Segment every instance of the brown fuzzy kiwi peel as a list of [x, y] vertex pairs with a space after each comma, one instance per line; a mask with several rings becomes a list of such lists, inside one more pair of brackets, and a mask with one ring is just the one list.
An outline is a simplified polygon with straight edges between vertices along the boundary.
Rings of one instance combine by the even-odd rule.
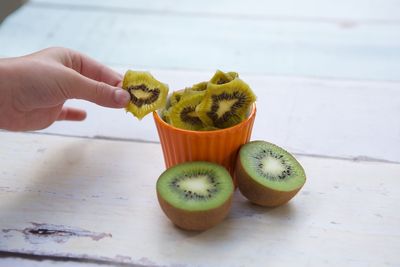
[[295, 196], [302, 187], [299, 188], [292, 191], [280, 191], [274, 190], [264, 186], [252, 179], [244, 169], [239, 157], [238, 156], [235, 171], [235, 176], [236, 182], [240, 191], [247, 199], [253, 203], [261, 206], [270, 207], [276, 207], [285, 204]]
[[232, 195], [220, 206], [216, 208], [205, 211], [189, 211], [177, 208], [168, 203], [167, 201], [162, 198], [158, 191], [157, 192], [158, 200], [162, 209], [169, 219], [177, 226], [185, 230], [199, 231], [203, 231], [213, 227], [222, 221], [228, 214], [232, 204]]
[[167, 216], [174, 224], [183, 229], [200, 231], [208, 229], [214, 226], [223, 220], [229, 212], [232, 202], [232, 196], [234, 191], [234, 187], [231, 176], [223, 166], [214, 163], [203, 161], [180, 163], [168, 169], [161, 174], [157, 181], [156, 188], [158, 200], [162, 209]]

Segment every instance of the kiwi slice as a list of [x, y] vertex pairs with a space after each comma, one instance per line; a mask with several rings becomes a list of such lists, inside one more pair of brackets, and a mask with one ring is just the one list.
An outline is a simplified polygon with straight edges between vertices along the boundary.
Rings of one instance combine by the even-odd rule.
[[203, 96], [205, 95], [205, 91], [198, 90], [194, 90], [191, 88], [185, 88], [182, 95], [181, 99], [184, 99], [189, 96], [195, 95], [199, 95]]
[[206, 81], [198, 83], [197, 83], [193, 85], [192, 84], [191, 90], [196, 91], [205, 91], [207, 88], [208, 82]]
[[165, 106], [168, 93], [168, 85], [164, 84], [157, 80], [148, 72], [143, 72], [128, 70], [125, 74], [122, 87], [130, 93], [131, 99], [126, 109], [139, 119], [142, 119], [145, 115], [162, 107]]
[[256, 97], [250, 88], [245, 82], [238, 78], [236, 78], [226, 83], [220, 84], [209, 83], [207, 87], [206, 94], [201, 103], [197, 106], [196, 111], [200, 119], [205, 125], [220, 128], [225, 128], [230, 127], [242, 121], [247, 115], [249, 109], [256, 99]]
[[170, 106], [173, 106], [180, 101], [181, 98], [185, 91], [185, 89], [181, 89], [183, 90], [174, 91], [170, 97]]
[[162, 119], [166, 122], [170, 124], [171, 123], [169, 114], [169, 110], [168, 109], [164, 109], [158, 114], [160, 114]]
[[231, 176], [224, 167], [214, 163], [198, 161], [196, 162], [188, 162], [176, 165], [163, 172], [159, 178], [156, 185], [158, 200], [163, 211], [172, 222], [179, 227], [188, 230], [205, 230], [214, 226], [223, 220], [230, 210], [234, 188]]
[[199, 118], [195, 111], [197, 106], [203, 99], [205, 92], [197, 92], [195, 93], [191, 93], [181, 97], [180, 101], [173, 106], [170, 107], [168, 111], [168, 117], [171, 125], [178, 128], [189, 130], [199, 130], [204, 127], [203, 123]]
[[304, 170], [300, 164], [290, 153], [275, 145], [264, 141], [252, 141], [242, 146], [239, 152], [238, 158], [235, 170], [235, 174], [239, 189], [244, 196], [252, 202], [259, 205], [270, 207], [278, 206], [284, 204], [294, 197], [304, 184], [306, 180], [306, 176]]
[[213, 77], [210, 79], [210, 83], [217, 84], [224, 84], [229, 82], [236, 78], [238, 78], [238, 73], [234, 72], [228, 72], [226, 73], [219, 70], [217, 70]]

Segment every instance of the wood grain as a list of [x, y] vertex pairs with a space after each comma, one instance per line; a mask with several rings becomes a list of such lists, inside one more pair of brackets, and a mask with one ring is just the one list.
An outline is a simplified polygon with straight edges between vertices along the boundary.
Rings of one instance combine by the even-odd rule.
[[[0, 155], [0, 250], [5, 251], [65, 257], [85, 258], [100, 261], [158, 266], [184, 265], [195, 266], [285, 266], [295, 264], [301, 266], [396, 266], [400, 264], [398, 249], [400, 245], [399, 217], [400, 203], [400, 188], [398, 184], [400, 165], [395, 164], [322, 159], [298, 156], [309, 178], [304, 188], [288, 205], [273, 210], [250, 205], [237, 191], [229, 217], [221, 225], [202, 233], [190, 233], [176, 229], [165, 217], [158, 205], [155, 194], [155, 181], [163, 169], [160, 145], [131, 142], [99, 140], [1, 132]], [[62, 229], [79, 229], [93, 233], [107, 233], [105, 237], [97, 240], [85, 235], [72, 236], [63, 242], [58, 242], [49, 235], [40, 235], [40, 242], [33, 242], [31, 236], [39, 233], [24, 231], [33, 227], [35, 223], [58, 226]]]
[[400, 23], [368, 23], [343, 21], [323, 22], [296, 20], [261, 20], [228, 18], [215, 16], [179, 16], [167, 13], [125, 12], [79, 8], [73, 9], [32, 5], [28, 4], [7, 19], [0, 29], [0, 43], [7, 44], [1, 50], [1, 56], [18, 56], [50, 46], [66, 46], [83, 52], [109, 65], [128, 65], [133, 67], [203, 70], [214, 70], [218, 68], [243, 72], [271, 74], [298, 75], [375, 80], [399, 80], [400, 58]]
[[[400, 83], [394, 82], [357, 81], [296, 77], [253, 75], [245, 73], [240, 76], [251, 86], [257, 96], [257, 111], [252, 140], [266, 140], [282, 146], [293, 152], [327, 156], [360, 159], [382, 160], [400, 162], [400, 121], [395, 114], [400, 114]], [[122, 110], [105, 109], [83, 101], [73, 100], [68, 105], [88, 110], [88, 119], [82, 123], [58, 122], [41, 132], [67, 135], [141, 140], [155, 142], [160, 141], [151, 115], [139, 121], [131, 115]], [[162, 81], [169, 84], [171, 91], [183, 88], [197, 82], [210, 79], [213, 72], [151, 70], [154, 76]], [[122, 73], [127, 69], [119, 68], [118, 70]]]

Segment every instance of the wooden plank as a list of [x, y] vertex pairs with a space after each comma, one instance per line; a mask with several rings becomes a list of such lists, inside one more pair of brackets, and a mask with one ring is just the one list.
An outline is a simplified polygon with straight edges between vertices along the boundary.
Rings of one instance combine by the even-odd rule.
[[245, 2], [228, 0], [212, 1], [191, 1], [171, 0], [165, 1], [161, 0], [151, 1], [131, 1], [127, 0], [105, 1], [88, 0], [84, 1], [76, 0], [30, 0], [33, 4], [42, 6], [64, 8], [76, 8], [107, 9], [107, 11], [119, 10], [123, 9], [129, 12], [150, 12], [167, 14], [195, 16], [232, 16], [236, 18], [255, 19], [315, 20], [320, 21], [341, 20], [342, 22], [355, 21], [384, 22], [399, 22], [400, 18], [400, 5], [398, 1], [392, 0], [372, 0], [367, 1], [357, 0], [352, 0], [348, 1], [342, 0], [333, 2], [329, 1], [311, 0], [297, 1], [293, 0], [273, 1], [266, 1], [250, 0]]
[[155, 193], [155, 182], [163, 167], [160, 145], [130, 142], [96, 140], [1, 132], [0, 149], [0, 251], [25, 253], [155, 266], [310, 266], [398, 266], [400, 262], [398, 250], [400, 246], [399, 213], [400, 207], [399, 164], [348, 161], [298, 156], [308, 175], [308, 181], [298, 196], [290, 204], [274, 209], [266, 209], [251, 205], [236, 191], [233, 208], [225, 221], [211, 230], [201, 233], [190, 233], [179, 230], [171, 225], [158, 206]]
[[400, 24], [370, 24], [316, 23], [312, 21], [270, 20], [239, 20], [231, 18], [178, 16], [146, 13], [100, 12], [84, 9], [69, 10], [65, 9], [49, 9], [28, 4], [6, 20], [0, 29], [0, 43], [4, 44], [0, 53], [4, 56], [15, 56], [24, 54], [50, 46], [59, 45], [73, 48], [90, 55], [107, 64], [150, 68], [183, 69], [199, 70], [232, 69], [241, 72], [328, 77], [339, 77], [359, 79], [400, 80]]
[[12, 266], [25, 267], [100, 267], [115, 266], [113, 267], [120, 266], [128, 266], [126, 265], [119, 265], [115, 263], [110, 263], [110, 264], [102, 262], [100, 263], [91, 262], [83, 261], [59, 260], [55, 259], [51, 260], [47, 259], [43, 259], [43, 257], [27, 256], [22, 256], [22, 258], [18, 257], [6, 257], [2, 258], [2, 254], [0, 251], [0, 267], [8, 267]]
[[[258, 111], [253, 133], [253, 139], [267, 140], [289, 148], [298, 153], [314, 154], [350, 158], [368, 158], [400, 162], [400, 122], [395, 114], [400, 114], [400, 83], [391, 82], [353, 81], [309, 78], [276, 76], [254, 75], [245, 73], [240, 76], [252, 87], [258, 97], [257, 101]], [[144, 140], [152, 142], [159, 142], [157, 133], [151, 114], [140, 121], [123, 110], [106, 109], [87, 102], [72, 100], [66, 104], [88, 110], [88, 117], [85, 122], [80, 123], [72, 122], [58, 122], [41, 132], [67, 135]], [[176, 90], [203, 80], [208, 80], [213, 72], [170, 71], [160, 70], [152, 70], [153, 75], [162, 81], [170, 85], [170, 90]], [[122, 73], [127, 69], [120, 68], [116, 69]]]

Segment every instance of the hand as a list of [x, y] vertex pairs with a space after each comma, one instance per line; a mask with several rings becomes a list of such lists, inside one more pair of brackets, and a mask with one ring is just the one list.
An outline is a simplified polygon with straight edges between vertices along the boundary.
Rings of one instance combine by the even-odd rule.
[[122, 76], [109, 68], [78, 52], [64, 48], [50, 48], [22, 57], [0, 59], [0, 129], [16, 131], [36, 130], [46, 128], [57, 120], [67, 120], [80, 121], [86, 119], [86, 111], [63, 106], [66, 100], [76, 98], [90, 101], [105, 107], [120, 108], [127, 106], [130, 98], [129, 93], [120, 88]]

